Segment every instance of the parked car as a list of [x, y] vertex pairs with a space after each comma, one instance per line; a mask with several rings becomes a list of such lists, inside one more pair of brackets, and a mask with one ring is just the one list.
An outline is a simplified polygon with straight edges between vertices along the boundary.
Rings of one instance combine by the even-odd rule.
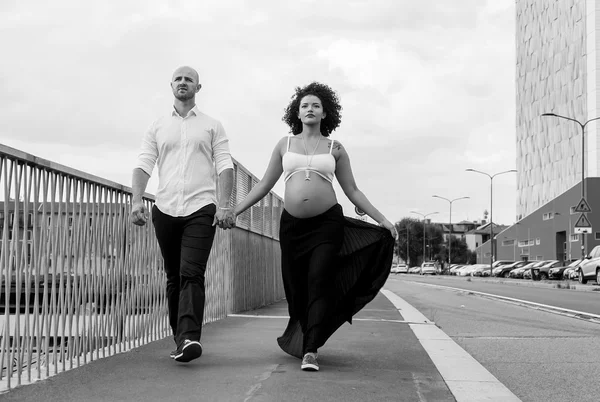
[[524, 272], [531, 269], [532, 268], [537, 268], [543, 265], [544, 264], [549, 262], [548, 260], [544, 260], [542, 261], [534, 261], [520, 268], [514, 269], [511, 271], [509, 276], [512, 278], [523, 278], [523, 276]]
[[457, 276], [470, 276], [470, 273], [479, 268], [482, 266], [486, 266], [489, 267], [489, 265], [487, 264], [476, 264], [472, 265], [468, 265], [464, 266], [456, 271]]
[[392, 266], [391, 273], [397, 274], [400, 273], [408, 273], [408, 269], [409, 269], [407, 265], [403, 263], [398, 263], [400, 264], [395, 265]]
[[502, 277], [508, 278], [511, 270], [518, 268], [520, 268], [530, 263], [531, 262], [525, 261], [517, 261], [510, 264], [500, 265], [493, 269], [493, 276]]
[[568, 269], [572, 269], [578, 265], [580, 261], [581, 263], [581, 259], [579, 259], [563, 265], [551, 268], [548, 272], [548, 277], [551, 279], [568, 279], [568, 274], [564, 278], [565, 273]]
[[414, 266], [409, 269], [408, 273], [414, 274], [418, 274], [419, 273], [421, 268], [418, 266]]
[[539, 267], [539, 279], [542, 280], [547, 280], [549, 277], [549, 270], [553, 268], [562, 266], [564, 262], [557, 260], [552, 260], [544, 264]]
[[497, 267], [514, 263], [516, 261], [510, 260], [497, 260], [492, 264], [492, 268], [496, 268]]
[[421, 264], [420, 272], [418, 272], [422, 275], [427, 274], [433, 274], [433, 275], [437, 274], [437, 268], [433, 262], [425, 262]]
[[579, 259], [574, 261], [566, 267], [562, 274], [562, 279], [565, 280], [573, 279], [577, 279], [578, 275], [578, 268], [580, 264], [583, 260]]
[[458, 270], [462, 268], [467, 265], [455, 264], [457, 265], [454, 265], [450, 268], [448, 273], [451, 275], [456, 275]]
[[490, 276], [490, 266], [487, 264], [479, 264], [481, 265], [471, 271], [468, 273], [472, 276], [479, 276], [483, 277]]
[[600, 285], [600, 246], [595, 246], [592, 250], [584, 259], [581, 263], [578, 268], [578, 278], [580, 283], [583, 284], [587, 283], [588, 280], [594, 280]]

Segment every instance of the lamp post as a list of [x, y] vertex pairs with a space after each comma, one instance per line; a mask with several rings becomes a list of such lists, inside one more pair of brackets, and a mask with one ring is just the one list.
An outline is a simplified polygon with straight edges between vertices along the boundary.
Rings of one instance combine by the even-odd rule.
[[452, 225], [452, 220], [451, 216], [452, 212], [452, 203], [455, 201], [463, 199], [467, 199], [471, 198], [467, 196], [466, 197], [462, 197], [456, 198], [451, 200], [437, 195], [434, 195], [431, 197], [438, 198], [445, 200], [449, 202], [449, 226], [448, 247], [448, 266], [452, 265], [451, 264], [451, 247]]
[[[555, 117], [564, 119], [575, 122], [580, 126], [581, 130], [582, 140], [581, 156], [582, 160], [581, 182], [582, 188], [582, 198], [586, 199], [585, 198], [585, 185], [584, 181], [585, 175], [585, 153], [584, 155], [585, 147], [585, 128], [587, 124], [593, 121], [600, 119], [600, 117], [593, 118], [588, 120], [583, 123], [576, 119], [560, 115], [553, 113], [544, 113], [540, 116], [545, 117]], [[581, 233], [581, 259], [585, 256], [585, 233]]]
[[412, 213], [417, 214], [423, 217], [423, 261], [421, 262], [425, 262], [426, 254], [426, 247], [425, 243], [426, 231], [426, 217], [430, 215], [436, 214], [439, 212], [434, 212], [426, 214], [423, 214], [419, 212], [413, 211], [409, 211]]
[[491, 252], [490, 261], [490, 277], [492, 274], [492, 265], [494, 261], [494, 244], [493, 237], [494, 239], [493, 228], [493, 178], [499, 175], [508, 173], [517, 172], [517, 170], [513, 169], [493, 174], [493, 175], [477, 170], [473, 169], [466, 169], [466, 171], [478, 173], [488, 176], [490, 179], [490, 248]]

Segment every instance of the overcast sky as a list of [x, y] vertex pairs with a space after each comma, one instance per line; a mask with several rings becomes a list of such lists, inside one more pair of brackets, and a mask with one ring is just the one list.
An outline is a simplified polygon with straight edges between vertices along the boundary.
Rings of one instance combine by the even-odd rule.
[[[265, 171], [274, 144], [289, 131], [280, 118], [295, 88], [318, 80], [336, 89], [342, 101], [342, 125], [332, 136], [347, 147], [358, 186], [391, 222], [410, 216], [420, 218], [409, 211], [438, 212], [433, 221], [448, 221], [449, 203], [432, 197], [435, 193], [446, 198], [471, 197], [453, 204], [452, 221], [481, 219], [490, 202], [490, 178], [465, 171], [467, 167], [493, 173], [515, 168], [515, 0], [393, 0], [197, 1], [111, 0], [91, 3], [78, 0], [3, 0], [0, 4], [0, 143], [128, 186], [143, 133], [156, 117], [171, 110], [172, 100], [169, 83], [173, 70], [183, 64], [197, 68], [203, 87], [196, 100], [202, 111], [222, 121], [229, 137], [233, 156], [260, 179]], [[505, 174], [494, 179], [494, 222], [512, 224], [516, 214], [516, 174]], [[353, 207], [336, 183], [337, 196], [347, 215], [354, 216]], [[158, 179], [153, 176], [147, 191], [154, 193]], [[281, 178], [274, 190], [283, 196], [283, 182]]]

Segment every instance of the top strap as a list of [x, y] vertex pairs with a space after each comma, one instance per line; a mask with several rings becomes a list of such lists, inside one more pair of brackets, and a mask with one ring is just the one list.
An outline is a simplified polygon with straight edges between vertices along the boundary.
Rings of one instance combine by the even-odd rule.
[[332, 154], [332, 152], [335, 140], [332, 139], [331, 145], [329, 153]]
[[289, 151], [290, 145], [290, 140], [292, 136], [293, 135], [289, 135], [288, 137], [287, 146], [287, 151]]

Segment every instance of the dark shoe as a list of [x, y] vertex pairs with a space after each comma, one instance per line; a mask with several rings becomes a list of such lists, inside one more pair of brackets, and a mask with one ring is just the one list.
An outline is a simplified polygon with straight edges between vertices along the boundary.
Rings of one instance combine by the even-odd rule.
[[304, 355], [301, 366], [301, 369], [305, 371], [317, 371], [319, 370], [319, 366], [317, 360], [316, 355], [315, 355], [308, 353]]
[[188, 362], [198, 358], [201, 356], [203, 351], [201, 343], [197, 341], [193, 341], [186, 339], [180, 346], [176, 352], [173, 358], [175, 361], [182, 362]]
[[171, 351], [170, 354], [170, 358], [173, 359], [174, 359], [178, 352], [178, 350], [173, 350], [175, 351]]

